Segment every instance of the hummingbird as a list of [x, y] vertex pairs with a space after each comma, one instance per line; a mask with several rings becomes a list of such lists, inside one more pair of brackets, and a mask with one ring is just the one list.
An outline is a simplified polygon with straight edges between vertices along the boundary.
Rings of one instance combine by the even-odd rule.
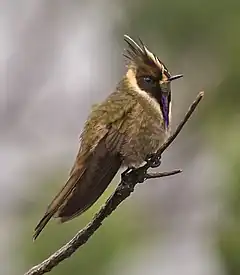
[[59, 218], [61, 222], [65, 222], [78, 216], [84, 212], [92, 206], [104, 192], [120, 168], [125, 167], [138, 167], [146, 160], [147, 156], [155, 153], [165, 141], [170, 134], [171, 116], [171, 82], [182, 77], [182, 74], [172, 75], [162, 61], [144, 45], [144, 43], [139, 39], [138, 43], [126, 34], [124, 38], [127, 45], [124, 56], [127, 60], [126, 73], [119, 82], [115, 90], [101, 103], [94, 107], [85, 123], [83, 130], [80, 137], [80, 147], [67, 181], [60, 191], [49, 205], [43, 217], [36, 226], [33, 238], [36, 239], [52, 217]]

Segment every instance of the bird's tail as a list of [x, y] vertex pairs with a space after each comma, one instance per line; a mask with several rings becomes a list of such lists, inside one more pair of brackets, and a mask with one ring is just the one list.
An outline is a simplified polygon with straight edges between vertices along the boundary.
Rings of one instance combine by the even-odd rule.
[[48, 207], [45, 214], [36, 227], [33, 238], [36, 239], [48, 222], [53, 216], [59, 218], [63, 222], [67, 221], [79, 215], [88, 209], [102, 194], [108, 186], [120, 167], [122, 162], [120, 155], [107, 151], [105, 143], [103, 139], [97, 146], [91, 155], [80, 164], [81, 156], [78, 157], [77, 162], [73, 169], [67, 182]]
[[38, 237], [41, 232], [52, 217], [56, 214], [58, 210], [68, 198], [73, 191], [76, 185], [84, 172], [85, 170], [83, 165], [82, 169], [78, 169], [78, 170], [73, 172], [64, 186], [61, 190], [55, 197], [51, 203], [48, 207], [43, 217], [39, 222], [36, 227], [35, 230], [33, 237], [34, 240]]

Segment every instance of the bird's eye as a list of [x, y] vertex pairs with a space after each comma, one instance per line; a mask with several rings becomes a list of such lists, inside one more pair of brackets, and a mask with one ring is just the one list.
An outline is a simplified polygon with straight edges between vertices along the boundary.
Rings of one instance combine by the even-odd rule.
[[144, 76], [143, 78], [145, 82], [149, 84], [153, 84], [154, 82], [153, 78], [152, 78], [149, 76]]

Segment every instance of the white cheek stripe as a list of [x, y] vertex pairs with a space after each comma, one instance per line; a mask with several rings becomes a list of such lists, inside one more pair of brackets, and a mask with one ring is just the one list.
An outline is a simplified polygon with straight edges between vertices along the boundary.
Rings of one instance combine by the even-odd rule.
[[171, 106], [172, 108], [172, 104], [170, 101], [169, 106], [169, 115], [168, 113], [169, 121], [169, 125], [171, 125], [172, 112], [170, 111], [172, 111]]
[[139, 88], [138, 83], [137, 85], [135, 74], [131, 68], [127, 73], [127, 78], [128, 78], [131, 85], [136, 93], [141, 96], [141, 98], [146, 102], [150, 104], [153, 109], [154, 109], [158, 116], [159, 114], [163, 120], [162, 112], [159, 104], [156, 99], [155, 99], [148, 94], [148, 93], [143, 90]]

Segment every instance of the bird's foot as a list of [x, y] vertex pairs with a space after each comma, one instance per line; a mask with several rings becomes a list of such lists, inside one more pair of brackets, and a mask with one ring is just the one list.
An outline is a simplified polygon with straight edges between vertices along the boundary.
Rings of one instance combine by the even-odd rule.
[[160, 166], [161, 164], [161, 156], [156, 156], [156, 154], [154, 153], [150, 154], [148, 154], [145, 160], [150, 166], [151, 168], [155, 168]]

